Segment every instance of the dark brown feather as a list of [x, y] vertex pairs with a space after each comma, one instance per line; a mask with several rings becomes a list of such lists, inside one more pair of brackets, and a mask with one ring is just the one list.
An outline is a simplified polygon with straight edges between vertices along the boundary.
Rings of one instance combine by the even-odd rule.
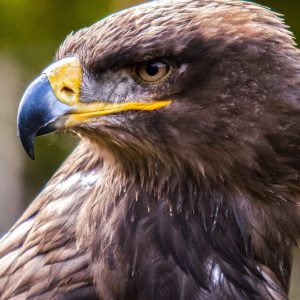
[[[43, 295], [44, 299], [58, 297], [69, 299], [95, 296], [92, 286], [101, 299], [287, 299], [291, 264], [291, 248], [299, 237], [300, 221], [299, 201], [300, 171], [300, 57], [291, 35], [277, 14], [249, 2], [213, 0], [164, 0], [150, 2], [121, 12], [69, 36], [58, 51], [57, 59], [77, 55], [84, 68], [81, 101], [86, 102], [99, 100], [113, 102], [134, 100], [173, 99], [172, 105], [158, 111], [148, 112], [131, 112], [104, 117], [72, 129], [83, 139], [79, 146], [50, 182], [21, 220], [1, 243], [0, 256], [4, 263], [0, 270], [1, 298]], [[133, 64], [162, 57], [175, 63], [177, 72], [165, 83], [146, 87], [129, 78], [127, 70]], [[18, 228], [29, 220], [33, 220], [26, 232], [19, 234]], [[19, 253], [12, 262], [4, 255]], [[44, 267], [54, 270], [45, 276]], [[33, 273], [30, 265], [36, 262]]]

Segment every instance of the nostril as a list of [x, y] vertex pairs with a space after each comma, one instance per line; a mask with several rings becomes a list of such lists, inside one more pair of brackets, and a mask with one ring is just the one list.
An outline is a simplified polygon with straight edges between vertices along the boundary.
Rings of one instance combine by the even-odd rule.
[[64, 83], [59, 86], [56, 87], [57, 92], [56, 95], [58, 99], [66, 103], [74, 103], [78, 101], [79, 95], [79, 91], [77, 91], [76, 87], [73, 87], [72, 85]]
[[66, 86], [65, 86], [60, 89], [61, 93], [69, 95], [71, 94], [75, 94], [75, 91], [72, 89]]

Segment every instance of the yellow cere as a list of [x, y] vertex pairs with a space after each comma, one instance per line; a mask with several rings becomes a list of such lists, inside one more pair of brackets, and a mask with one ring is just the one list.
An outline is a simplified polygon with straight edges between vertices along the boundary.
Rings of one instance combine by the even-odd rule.
[[47, 75], [51, 86], [58, 100], [68, 105], [73, 106], [80, 101], [80, 93], [82, 78], [82, 68], [80, 64], [78, 59], [74, 57], [70, 57], [61, 60], [49, 66], [43, 73]]
[[162, 108], [173, 102], [168, 100], [145, 102], [139, 102], [135, 101], [131, 102], [115, 103], [106, 103], [102, 101], [97, 102], [85, 103], [80, 102], [80, 93], [82, 78], [82, 68], [78, 59], [74, 57], [70, 57], [61, 60], [51, 65], [42, 72], [47, 75], [51, 86], [58, 100], [72, 107], [73, 108], [72, 113], [68, 114], [64, 127], [69, 127], [86, 122], [90, 118], [131, 110], [150, 111]]

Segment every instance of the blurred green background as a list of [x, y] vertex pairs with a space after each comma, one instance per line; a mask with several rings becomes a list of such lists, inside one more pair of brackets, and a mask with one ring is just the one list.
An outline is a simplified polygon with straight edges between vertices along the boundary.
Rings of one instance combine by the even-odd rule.
[[[56, 135], [51, 135], [37, 139], [36, 144], [36, 161], [32, 162], [26, 157], [16, 136], [16, 115], [18, 104], [23, 92], [30, 81], [48, 64], [52, 61], [55, 51], [68, 33], [89, 25], [103, 17], [115, 11], [145, 1], [131, 0], [114, 1], [110, 0], [39, 0], [0, 0], [0, 135], [1, 139], [0, 156], [0, 235], [10, 227], [24, 209], [38, 193], [71, 150], [76, 144], [76, 139], [71, 137], [60, 137]], [[272, 8], [272, 9], [285, 15], [287, 24], [290, 25], [300, 43], [300, 0], [290, 0], [280, 1], [262, 0], [257, 2]], [[299, 255], [296, 255], [291, 294], [293, 300], [300, 299], [300, 270]]]

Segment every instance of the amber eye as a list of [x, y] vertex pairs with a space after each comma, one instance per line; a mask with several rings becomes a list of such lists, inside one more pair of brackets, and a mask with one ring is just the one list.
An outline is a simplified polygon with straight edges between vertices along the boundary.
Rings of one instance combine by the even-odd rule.
[[167, 64], [163, 62], [146, 62], [148, 63], [143, 63], [136, 66], [135, 68], [135, 72], [137, 76], [141, 79], [146, 82], [155, 82], [159, 81], [165, 77], [169, 72], [171, 67]]

